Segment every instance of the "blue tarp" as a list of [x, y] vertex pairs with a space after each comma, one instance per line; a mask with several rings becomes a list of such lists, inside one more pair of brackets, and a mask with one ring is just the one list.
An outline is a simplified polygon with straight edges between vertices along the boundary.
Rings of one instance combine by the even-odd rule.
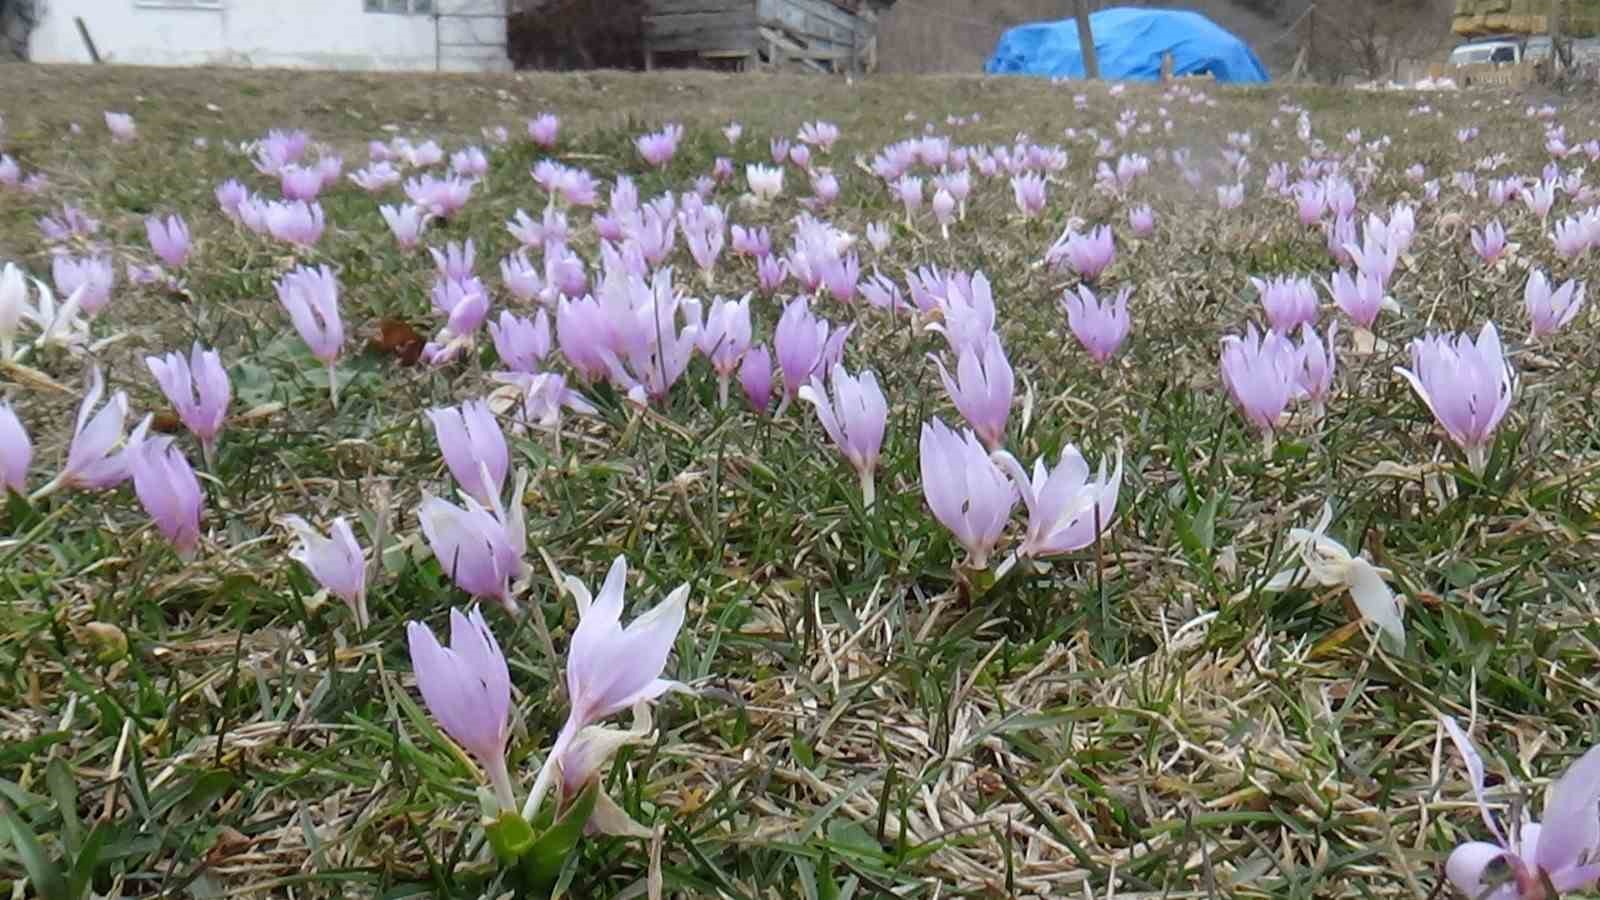
[[[1104, 78], [1156, 80], [1160, 77], [1162, 55], [1169, 52], [1173, 55], [1175, 75], [1211, 74], [1220, 82], [1262, 83], [1270, 79], [1267, 71], [1248, 45], [1198, 12], [1119, 7], [1091, 13], [1090, 20], [1101, 73]], [[990, 74], [1022, 74], [1079, 78], [1084, 76], [1076, 19], [1032, 24], [1008, 29], [1002, 36], [984, 69]]]

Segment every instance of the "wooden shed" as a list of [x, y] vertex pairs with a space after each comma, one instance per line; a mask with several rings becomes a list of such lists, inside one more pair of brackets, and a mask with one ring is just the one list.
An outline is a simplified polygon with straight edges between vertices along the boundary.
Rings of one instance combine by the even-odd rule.
[[706, 60], [732, 61], [739, 68], [798, 66], [825, 72], [861, 72], [876, 69], [877, 10], [894, 2], [879, 0], [646, 0], [643, 27], [647, 68], [651, 68], [664, 54], [688, 54]]

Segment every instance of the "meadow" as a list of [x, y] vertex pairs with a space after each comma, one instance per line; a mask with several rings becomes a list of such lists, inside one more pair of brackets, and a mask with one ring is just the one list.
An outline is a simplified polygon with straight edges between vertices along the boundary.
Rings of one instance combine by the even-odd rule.
[[1596, 314], [1582, 297], [1600, 238], [1600, 126], [1585, 99], [1491, 91], [1384, 93], [1180, 83], [1116, 85], [957, 77], [836, 79], [706, 73], [412, 76], [0, 67], [0, 639], [0, 879], [16, 896], [1127, 897], [1542, 897], [1590, 889], [1600, 874], [1600, 553]]

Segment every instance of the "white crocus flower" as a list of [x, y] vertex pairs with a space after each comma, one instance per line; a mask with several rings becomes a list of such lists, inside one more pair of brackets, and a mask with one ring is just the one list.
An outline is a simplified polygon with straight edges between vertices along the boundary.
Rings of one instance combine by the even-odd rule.
[[1392, 574], [1388, 570], [1375, 566], [1363, 556], [1352, 555], [1343, 545], [1324, 534], [1332, 519], [1332, 507], [1325, 503], [1321, 514], [1314, 527], [1291, 529], [1287, 546], [1300, 563], [1275, 575], [1262, 589], [1271, 592], [1279, 592], [1309, 583], [1329, 587], [1346, 586], [1363, 617], [1377, 625], [1386, 647], [1392, 652], [1401, 652], [1405, 637], [1400, 604], [1384, 579]]

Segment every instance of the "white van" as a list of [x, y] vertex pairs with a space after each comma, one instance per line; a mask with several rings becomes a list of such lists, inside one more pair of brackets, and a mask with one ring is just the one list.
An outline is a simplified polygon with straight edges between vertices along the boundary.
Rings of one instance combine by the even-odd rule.
[[1511, 39], [1500, 38], [1474, 41], [1460, 45], [1451, 52], [1448, 64], [1453, 67], [1488, 64], [1514, 64], [1522, 61], [1523, 55], [1521, 42]]

